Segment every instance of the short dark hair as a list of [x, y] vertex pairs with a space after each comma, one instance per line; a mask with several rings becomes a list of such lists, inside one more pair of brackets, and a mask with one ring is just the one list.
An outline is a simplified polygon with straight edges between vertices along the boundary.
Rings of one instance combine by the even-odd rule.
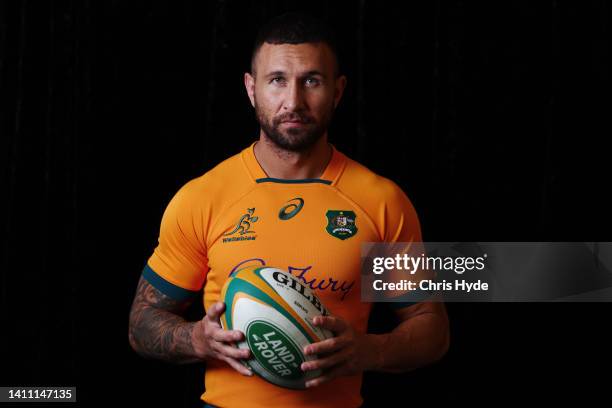
[[324, 43], [328, 45], [335, 57], [336, 65], [335, 73], [338, 77], [340, 70], [340, 61], [335, 34], [329, 23], [325, 20], [321, 19], [309, 14], [297, 12], [289, 12], [284, 14], [274, 17], [261, 27], [256, 36], [251, 58], [251, 73], [254, 74], [254, 62], [258, 51], [264, 43], [275, 44], [285, 44]]

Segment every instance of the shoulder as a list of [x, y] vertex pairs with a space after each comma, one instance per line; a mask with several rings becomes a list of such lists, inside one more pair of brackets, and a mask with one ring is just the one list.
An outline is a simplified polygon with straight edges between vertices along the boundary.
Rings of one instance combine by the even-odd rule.
[[244, 163], [241, 157], [241, 153], [237, 153], [221, 162], [214, 167], [203, 174], [187, 182], [180, 188], [176, 194], [191, 204], [203, 203], [208, 204], [217, 202], [226, 202], [234, 197], [239, 197], [252, 189], [254, 184], [245, 168]]
[[356, 201], [371, 204], [393, 203], [399, 201], [410, 201], [404, 191], [392, 180], [376, 173], [364, 165], [352, 159], [347, 157], [345, 171], [338, 183], [338, 188], [344, 193]]
[[338, 190], [363, 210], [372, 221], [375, 226], [382, 241], [388, 242], [420, 240], [420, 225], [417, 213], [406, 193], [392, 180], [376, 173], [354, 160], [347, 158], [347, 164], [344, 172], [338, 181]]

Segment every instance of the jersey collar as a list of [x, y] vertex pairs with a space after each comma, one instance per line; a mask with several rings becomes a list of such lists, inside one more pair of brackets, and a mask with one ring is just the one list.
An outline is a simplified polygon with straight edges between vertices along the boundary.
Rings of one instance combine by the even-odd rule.
[[269, 182], [288, 184], [319, 183], [331, 185], [335, 185], [344, 169], [346, 162], [346, 156], [337, 150], [333, 144], [329, 144], [332, 146], [332, 157], [320, 178], [304, 179], [278, 179], [268, 177], [257, 160], [254, 153], [254, 146], [256, 142], [253, 142], [250, 146], [244, 149], [241, 154], [248, 171], [254, 182], [260, 183]]

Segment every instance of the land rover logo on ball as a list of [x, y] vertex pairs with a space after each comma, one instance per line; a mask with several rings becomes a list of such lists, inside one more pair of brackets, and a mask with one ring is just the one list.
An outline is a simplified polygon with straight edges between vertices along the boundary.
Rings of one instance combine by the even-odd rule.
[[272, 324], [261, 320], [258, 320], [250, 323], [246, 329], [246, 336], [249, 347], [255, 359], [271, 374], [283, 379], [296, 380], [300, 379], [303, 374], [300, 368], [305, 359], [298, 346], [279, 329]]

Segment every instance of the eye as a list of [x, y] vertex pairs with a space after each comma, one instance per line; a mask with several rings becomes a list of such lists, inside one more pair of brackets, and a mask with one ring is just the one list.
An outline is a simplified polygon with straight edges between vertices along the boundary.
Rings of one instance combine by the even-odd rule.
[[317, 78], [313, 77], [308, 77], [310, 78], [306, 78], [305, 83], [309, 86], [317, 86], [321, 83], [320, 82]]
[[285, 81], [283, 77], [279, 76], [275, 77], [273, 77], [270, 81], [270, 83], [281, 84]]

